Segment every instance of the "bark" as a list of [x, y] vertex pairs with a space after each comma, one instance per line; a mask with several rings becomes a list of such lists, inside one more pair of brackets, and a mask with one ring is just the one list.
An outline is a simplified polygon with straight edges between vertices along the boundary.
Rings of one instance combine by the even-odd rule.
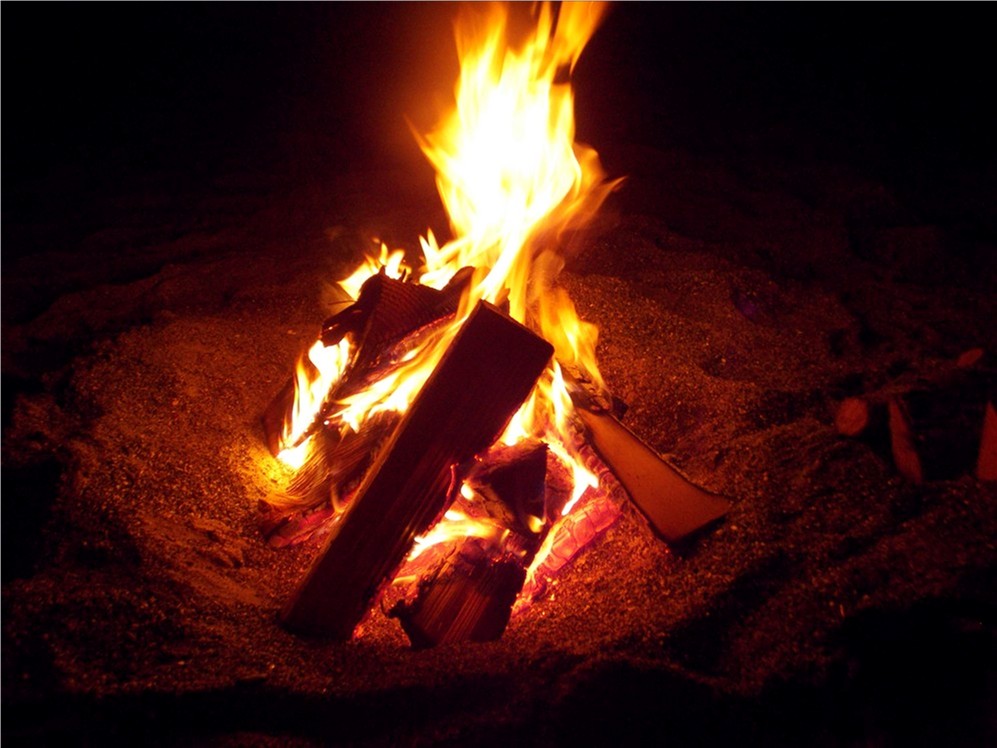
[[549, 344], [490, 305], [482, 302], [471, 314], [368, 473], [353, 502], [338, 523], [322, 553], [283, 611], [283, 623], [293, 631], [339, 639], [349, 638], [379, 590], [406, 555], [416, 536], [426, 530], [444, 512], [454, 467], [483, 451], [495, 440], [529, 392], [553, 353]]

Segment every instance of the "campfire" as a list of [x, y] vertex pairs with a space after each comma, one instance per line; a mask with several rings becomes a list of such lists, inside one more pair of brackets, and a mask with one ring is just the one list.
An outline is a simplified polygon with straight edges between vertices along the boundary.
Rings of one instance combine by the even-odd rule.
[[540, 5], [527, 38], [514, 38], [506, 7], [468, 13], [456, 26], [460, 67], [455, 106], [432, 132], [416, 137], [437, 172], [438, 189], [449, 216], [452, 238], [441, 244], [430, 230], [421, 239], [418, 259], [384, 245], [338, 285], [351, 299], [326, 320], [317, 339], [263, 416], [266, 439], [273, 454], [295, 471], [284, 488], [263, 501], [262, 528], [272, 546], [324, 541], [325, 547], [283, 610], [283, 623], [295, 632], [347, 639], [376, 604], [398, 619], [414, 646], [498, 638], [514, 612], [524, 612], [579, 553], [613, 524], [630, 500], [665, 542], [676, 542], [725, 515], [728, 501], [690, 484], [620, 422], [625, 407], [608, 392], [596, 362], [597, 329], [579, 318], [571, 299], [557, 283], [571, 235], [585, 225], [619, 181], [605, 178], [595, 150], [575, 142], [571, 72], [605, 10], [601, 4]]

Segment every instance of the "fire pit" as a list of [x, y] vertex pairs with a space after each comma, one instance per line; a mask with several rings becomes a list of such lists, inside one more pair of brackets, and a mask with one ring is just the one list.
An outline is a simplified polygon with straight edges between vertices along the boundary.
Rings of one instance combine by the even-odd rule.
[[[555, 349], [575, 425], [565, 433], [599, 481], [560, 522], [536, 501], [572, 493], [569, 471], [546, 439], [496, 443], [459, 463], [464, 490], [445, 491], [459, 535], [438, 541], [449, 521], [419, 531], [348, 642], [297, 634], [283, 624], [336, 527], [354, 510], [367, 468], [338, 483], [335, 503], [306, 503], [263, 526], [259, 501], [310, 485], [271, 454], [258, 421], [287, 382], [295, 358], [360, 297], [326, 285], [349, 276], [379, 236], [389, 248], [404, 248], [410, 276], [393, 278], [390, 263], [371, 283], [415, 289], [427, 224], [445, 246], [446, 221], [420, 155], [392, 160], [396, 144], [379, 126], [411, 109], [390, 95], [394, 71], [433, 69], [413, 49], [448, 50], [450, 9], [423, 6], [142, 6], [115, 9], [105, 28], [86, 20], [100, 8], [4, 6], [9, 54], [43, 27], [61, 41], [46, 59], [64, 61], [56, 76], [15, 77], [4, 88], [3, 738], [10, 743], [244, 744], [619, 744], [627, 728], [648, 743], [849, 744], [862, 742], [992, 744], [995, 533], [994, 486], [979, 471], [979, 444], [949, 460], [951, 446], [974, 443], [978, 384], [992, 378], [994, 279], [986, 217], [967, 196], [992, 194], [962, 166], [973, 109], [938, 107], [929, 142], [942, 142], [941, 132], [961, 149], [948, 179], [934, 183], [922, 170], [932, 148], [912, 149], [899, 176], [864, 156], [917, 140], [912, 118], [875, 119], [840, 102], [811, 130], [785, 102], [886, 90], [902, 93], [905, 79], [895, 80], [896, 59], [925, 71], [940, 60], [872, 19], [786, 6], [615, 7], [589, 43], [573, 73], [580, 140], [597, 143], [606, 174], [628, 176], [585, 227], [570, 230], [543, 247], [572, 249], [553, 284], [572, 300], [578, 318], [597, 327], [601, 383], [571, 367]], [[614, 430], [618, 421], [708, 494], [731, 498], [727, 514], [676, 548], [618, 486], [625, 477], [587, 419], [589, 406]], [[546, 588], [526, 580], [496, 640], [529, 555], [563, 535], [583, 548], [550, 555]], [[936, 71], [957, 91], [969, 69], [952, 63], [985, 48], [985, 23], [958, 23], [960, 37], [981, 43], [951, 51]], [[485, 299], [489, 325], [558, 343], [523, 321], [510, 322], [513, 302]], [[133, 85], [139, 72], [183, 64], [183, 91]], [[56, 83], [120, 84], [86, 106]], [[824, 149], [832, 124], [863, 140], [866, 151]], [[909, 10], [913, 28], [946, 34], [944, 18]], [[408, 335], [370, 350], [381, 373]], [[391, 440], [407, 415], [375, 414], [385, 433], [374, 441]], [[478, 303], [448, 313], [457, 341]], [[374, 114], [328, 132], [322, 125], [374, 105]], [[339, 76], [345, 93], [328, 106], [321, 82]], [[409, 19], [423, 13], [447, 15], [433, 34]], [[849, 416], [865, 406], [869, 423], [853, 434]], [[238, 130], [252, 105], [268, 115]], [[247, 32], [242, 56], [223, 41]], [[146, 21], [121, 35], [120, 17]], [[105, 49], [112, 62], [96, 69], [92, 55]], [[960, 197], [956, 214], [936, 190]], [[416, 335], [431, 334], [441, 322], [421, 322]], [[458, 267], [430, 288], [442, 294]], [[460, 628], [466, 611], [483, 627]], [[519, 357], [502, 356], [501, 366], [520, 367]]]
[[421, 240], [422, 256], [414, 274], [402, 252], [385, 247], [340, 284], [355, 301], [324, 322], [321, 335], [262, 419], [272, 453], [299, 470], [286, 489], [265, 502], [264, 530], [278, 546], [331, 533], [322, 556], [285, 610], [284, 622], [293, 630], [348, 639], [390, 576], [409, 587], [408, 598], [392, 608], [416, 645], [498, 638], [524, 581], [530, 582], [518, 605], [523, 610], [573, 556], [617, 519], [625, 488], [662, 538], [676, 542], [726, 514], [728, 502], [693, 486], [617, 421], [595, 359], [596, 327], [580, 320], [567, 293], [556, 284], [569, 232], [580, 229], [618, 182], [605, 182], [594, 150], [575, 143], [571, 85], [557, 77], [569, 75], [605, 8], [571, 3], [558, 10], [541, 5], [535, 27], [517, 49], [507, 38], [507, 8], [466, 14], [456, 31], [462, 66], [454, 108], [435, 132], [421, 139], [427, 156], [437, 166], [440, 194], [449, 212], [454, 238], [440, 246], [431, 231]]

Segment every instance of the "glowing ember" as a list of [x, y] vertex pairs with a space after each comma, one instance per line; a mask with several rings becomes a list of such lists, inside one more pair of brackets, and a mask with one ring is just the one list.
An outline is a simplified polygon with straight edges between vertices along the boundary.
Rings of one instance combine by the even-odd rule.
[[[591, 217], [616, 183], [606, 181], [594, 150], [574, 142], [573, 94], [567, 79], [605, 10], [602, 4], [564, 3], [557, 14], [546, 3], [535, 10], [535, 26], [527, 38], [513, 47], [507, 39], [509, 20], [506, 7], [471, 8], [455, 29], [461, 65], [454, 107], [431, 133], [416, 136], [425, 154], [437, 170], [437, 186], [449, 216], [453, 238], [441, 246], [431, 231], [420, 241], [425, 261], [415, 272], [403, 265], [403, 253], [381, 244], [378, 253], [339, 284], [355, 299], [366, 279], [377, 273], [442, 290], [462, 267], [475, 268], [452, 323], [420, 339], [380, 379], [332, 404], [323, 402], [349, 366], [357, 342], [349, 335], [328, 348], [317, 342], [298, 368], [294, 408], [283, 435], [280, 459], [300, 467], [311, 445], [304, 437], [320, 414], [327, 428], [359, 431], [367, 418], [381, 411], [405, 412], [434, 368], [469, 310], [480, 300], [507, 305], [511, 316], [554, 344], [555, 359], [500, 440], [508, 446], [526, 438], [544, 441], [570, 477], [570, 495], [560, 515], [567, 516], [587, 492], [599, 488], [599, 480], [579, 454], [573, 410], [561, 366], [600, 389], [602, 385], [595, 358], [597, 329], [579, 319], [567, 293], [553, 285], [564, 262], [557, 253], [559, 238]], [[412, 550], [410, 563], [429, 547], [455, 537], [502, 538], [503, 527], [469, 516], [455, 506]], [[545, 519], [532, 516], [530, 531], [539, 532]], [[591, 493], [584, 503], [589, 516], [596, 516]], [[600, 513], [600, 526], [619, 513]], [[464, 501], [473, 499], [464, 485]], [[573, 527], [593, 524], [579, 520]]]

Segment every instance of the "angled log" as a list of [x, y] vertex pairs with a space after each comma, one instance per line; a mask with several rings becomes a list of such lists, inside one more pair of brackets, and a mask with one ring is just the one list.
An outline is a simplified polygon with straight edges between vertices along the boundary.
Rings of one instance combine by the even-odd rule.
[[725, 516], [731, 506], [729, 500], [695, 485], [662, 458], [659, 454], [619, 421], [616, 415], [618, 401], [582, 374], [564, 369], [569, 393], [585, 432], [585, 436], [603, 463], [615, 476], [633, 503], [644, 516], [654, 531], [667, 542], [676, 543]]
[[894, 463], [899, 473], [911, 482], [922, 483], [924, 479], [924, 470], [917, 447], [909, 413], [902, 399], [894, 397], [889, 399], [887, 404], [889, 421], [890, 443]]
[[295, 632], [347, 640], [382, 586], [407, 553], [416, 535], [428, 528], [444, 511], [454, 466], [489, 447], [530, 391], [554, 352], [549, 344], [490, 305], [480, 302], [466, 321], [371, 468], [351, 504], [332, 533], [323, 551], [281, 613], [284, 626]]

